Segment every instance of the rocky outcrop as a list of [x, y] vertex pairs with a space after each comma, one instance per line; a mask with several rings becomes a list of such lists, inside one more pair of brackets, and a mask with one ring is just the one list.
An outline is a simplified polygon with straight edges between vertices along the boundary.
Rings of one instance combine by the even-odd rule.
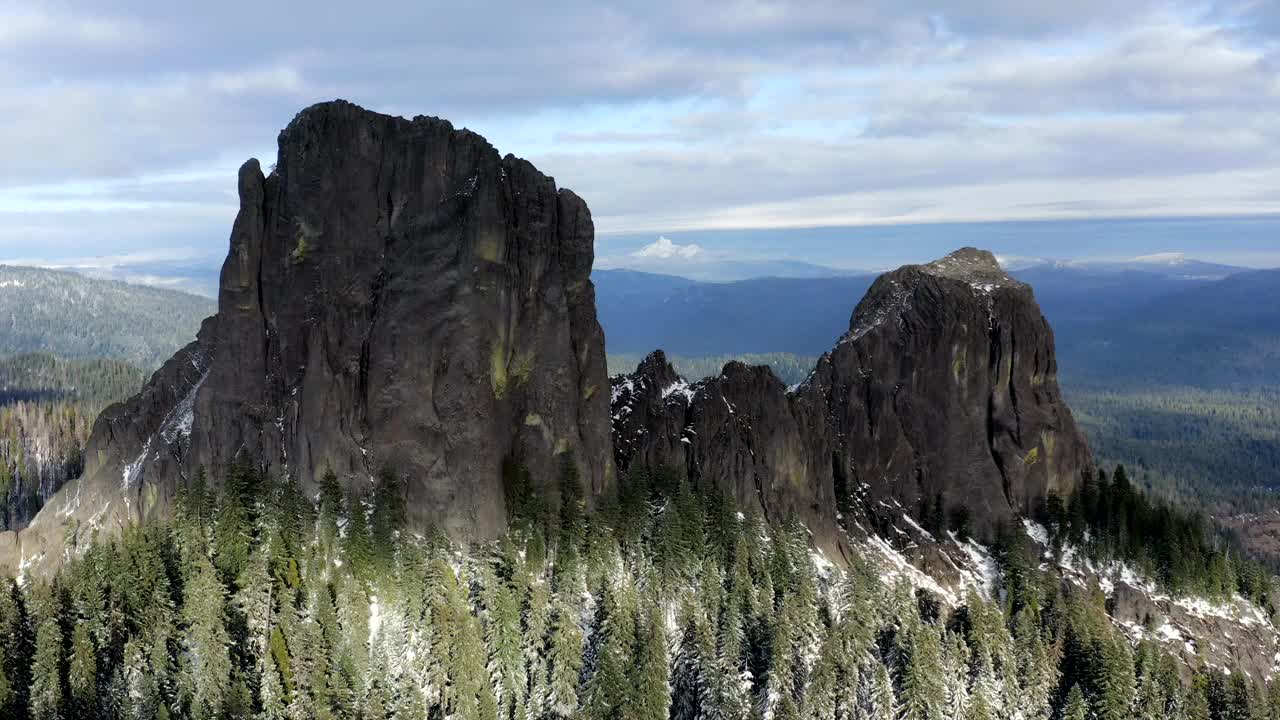
[[871, 515], [893, 506], [922, 517], [923, 510], [967, 508], [975, 534], [989, 534], [999, 522], [1027, 512], [1051, 491], [1068, 491], [1091, 464], [1088, 448], [1057, 388], [1053, 335], [1029, 287], [1004, 274], [992, 254], [967, 247], [929, 265], [907, 266], [879, 278], [856, 308], [848, 331], [800, 386], [785, 389], [769, 370], [729, 363], [719, 376], [686, 386], [659, 354], [651, 355], [633, 375], [613, 378], [615, 458], [618, 466], [670, 464], [685, 468], [692, 482], [714, 484], [776, 519], [795, 514], [819, 537], [835, 544], [840, 510], [858, 508]]
[[216, 480], [238, 457], [255, 457], [271, 473], [292, 475], [307, 487], [329, 463], [356, 490], [385, 468], [406, 478], [410, 520], [416, 527], [437, 526], [462, 539], [489, 538], [506, 526], [500, 470], [504, 457], [518, 454], [536, 479], [552, 487], [563, 456], [577, 462], [590, 497], [608, 492], [613, 481], [603, 337], [596, 319], [591, 281], [594, 227], [586, 203], [519, 158], [501, 156], [482, 137], [435, 118], [396, 119], [338, 101], [305, 109], [280, 135], [278, 162], [267, 176], [252, 159], [239, 172], [240, 208], [221, 275], [218, 313], [203, 324], [197, 340], [166, 362], [139, 395], [102, 413], [87, 445], [85, 473], [55, 496], [25, 532], [0, 536], [0, 562], [27, 567], [55, 562], [63, 553], [63, 537], [82, 543], [95, 528], [114, 528], [166, 510], [176, 489], [203, 465]]

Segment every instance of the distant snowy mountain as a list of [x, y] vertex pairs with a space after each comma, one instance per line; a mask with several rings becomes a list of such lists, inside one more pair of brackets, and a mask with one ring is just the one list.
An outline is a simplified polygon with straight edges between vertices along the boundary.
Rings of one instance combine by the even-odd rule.
[[595, 272], [637, 272], [681, 277], [702, 282], [724, 283], [761, 278], [823, 278], [867, 275], [870, 271], [836, 268], [801, 261], [783, 260], [723, 260], [703, 258], [696, 255], [691, 257], [675, 255], [670, 257], [631, 258], [625, 265], [599, 269]]
[[1187, 257], [1185, 253], [1169, 252], [1139, 256], [1123, 260], [1061, 260], [1029, 257], [1005, 256], [999, 258], [1002, 267], [1011, 272], [1023, 272], [1048, 269], [1053, 270], [1079, 271], [1096, 274], [1135, 272], [1151, 274], [1171, 279], [1196, 280], [1202, 281], [1219, 280], [1248, 269], [1241, 267], [1202, 261]]

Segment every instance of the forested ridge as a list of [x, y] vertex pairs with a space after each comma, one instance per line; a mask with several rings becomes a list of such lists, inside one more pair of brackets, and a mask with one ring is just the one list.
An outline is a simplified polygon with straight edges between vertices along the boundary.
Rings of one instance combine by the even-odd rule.
[[[1066, 397], [1098, 460], [1108, 465], [1122, 464], [1130, 468], [1131, 479], [1147, 493], [1234, 523], [1233, 516], [1265, 514], [1280, 509], [1275, 486], [1280, 473], [1280, 394], [1273, 388], [1233, 389], [1137, 385], [1122, 387], [1096, 379], [1067, 376], [1062, 380]], [[726, 362], [737, 360], [750, 365], [767, 365], [787, 386], [799, 383], [813, 370], [818, 358], [787, 353], [693, 357], [673, 356], [669, 359], [680, 374], [690, 380], [718, 375]], [[1273, 566], [1280, 566], [1280, 543], [1241, 534], [1247, 550], [1266, 558]], [[631, 372], [641, 360], [638, 356], [610, 354], [608, 360], [610, 373]]]
[[[151, 522], [95, 544], [50, 581], [10, 582], [0, 596], [0, 703], [5, 718], [567, 718], [648, 720], [713, 718], [941, 720], [947, 718], [1239, 720], [1280, 717], [1280, 684], [1234, 672], [1186, 671], [1149, 639], [1133, 644], [1108, 618], [1101, 593], [1063, 583], [1036, 565], [1023, 533], [1004, 532], [995, 550], [1004, 571], [1001, 591], [990, 601], [972, 593], [963, 608], [945, 609], [933, 596], [887, 576], [871, 559], [857, 554], [845, 572], [811, 549], [803, 526], [770, 523], [715, 493], [698, 493], [671, 470], [632, 473], [615, 502], [589, 510], [573, 466], [567, 464], [553, 497], [540, 496], [520, 463], [511, 461], [504, 472], [512, 529], [494, 543], [462, 549], [438, 534], [405, 531], [402, 487], [393, 472], [384, 472], [365, 495], [347, 496], [329, 471], [313, 504], [293, 484], [273, 482], [245, 464], [234, 468], [216, 492], [202, 475], [182, 491], [172, 523]], [[1040, 514], [1059, 549], [1078, 541], [1097, 557], [1142, 558], [1143, 532], [1169, 518], [1128, 487], [1120, 470], [1084, 491], [1079, 502], [1050, 501]], [[1184, 520], [1171, 522], [1193, 562], [1213, 559], [1211, 545]], [[1225, 594], [1246, 583], [1227, 559], [1200, 587]], [[1176, 570], [1164, 582], [1186, 582]]]
[[42, 353], [26, 353], [0, 358], [0, 500], [0, 530], [23, 528], [50, 496], [68, 480], [79, 475], [84, 467], [84, 447], [94, 420], [103, 407], [136, 393], [144, 379], [142, 371], [124, 362], [107, 359], [69, 360]]
[[77, 273], [40, 268], [0, 265], [0, 353], [49, 353], [66, 358], [114, 358], [149, 370], [158, 366], [176, 350], [194, 339], [202, 320], [217, 308], [213, 300], [182, 292], [89, 277]]

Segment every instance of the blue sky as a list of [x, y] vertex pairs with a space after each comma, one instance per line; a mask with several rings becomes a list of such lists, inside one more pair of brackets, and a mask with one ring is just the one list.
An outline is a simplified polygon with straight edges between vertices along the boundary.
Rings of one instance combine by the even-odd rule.
[[234, 170], [248, 156], [272, 160], [275, 136], [299, 108], [338, 96], [387, 113], [439, 115], [483, 134], [501, 150], [524, 156], [587, 199], [594, 212], [601, 265], [648, 267], [658, 253], [705, 261], [793, 259], [840, 267], [879, 267], [923, 259], [960, 244], [987, 244], [1007, 255], [1121, 258], [1166, 251], [1255, 266], [1280, 266], [1280, 241], [1273, 224], [1209, 224], [1162, 232], [1158, 223], [1074, 225], [1095, 218], [1250, 217], [1280, 211], [1280, 4], [1267, 0], [1026, 2], [1022, 0], [760, 0], [536, 3], [392, 1], [370, 8], [331, 0], [189, 4], [148, 0], [0, 2], [0, 260], [75, 267], [163, 284], [176, 284], [222, 259], [235, 209]]

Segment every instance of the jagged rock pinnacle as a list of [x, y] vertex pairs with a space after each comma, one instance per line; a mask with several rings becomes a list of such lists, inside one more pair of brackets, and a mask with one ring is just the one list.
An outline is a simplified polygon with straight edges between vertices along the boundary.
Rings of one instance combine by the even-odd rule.
[[[927, 265], [907, 266], [881, 276], [854, 310], [849, 332], [819, 362], [807, 380], [789, 392], [766, 368], [739, 368], [700, 382], [685, 401], [675, 403], [653, 396], [629, 393], [625, 410], [615, 403], [615, 447], [618, 466], [671, 463], [685, 468], [694, 483], [716, 487], [771, 518], [798, 517], [828, 549], [839, 544], [839, 526], [879, 527], [885, 513], [919, 518], [939, 507], [946, 513], [963, 509], [979, 538], [1016, 514], [1026, 514], [1050, 492], [1066, 492], [1093, 467], [1088, 448], [1057, 388], [1053, 335], [1028, 287], [1006, 275], [989, 251], [965, 248]], [[614, 378], [615, 388], [637, 383], [638, 375]]]
[[506, 457], [520, 457], [534, 482], [555, 485], [566, 458], [577, 465], [588, 499], [610, 492], [614, 480], [603, 335], [596, 317], [591, 272], [594, 230], [586, 204], [525, 161], [498, 153], [483, 137], [434, 118], [398, 119], [336, 100], [306, 108], [281, 132], [275, 170], [265, 177], [256, 161], [246, 162], [239, 174], [240, 205], [220, 279], [219, 312], [203, 325], [198, 339], [165, 364], [137, 396], [102, 413], [86, 446], [87, 471], [60, 491], [22, 534], [0, 533], [0, 565], [40, 569], [62, 561], [64, 537], [73, 544], [167, 511], [176, 491], [203, 466], [216, 485], [235, 460], [252, 459], [271, 477], [293, 477], [308, 492], [329, 465], [346, 484], [363, 492], [383, 472], [404, 479], [409, 522], [414, 529], [439, 528], [462, 540], [491, 538], [504, 529], [507, 520], [501, 467]]

